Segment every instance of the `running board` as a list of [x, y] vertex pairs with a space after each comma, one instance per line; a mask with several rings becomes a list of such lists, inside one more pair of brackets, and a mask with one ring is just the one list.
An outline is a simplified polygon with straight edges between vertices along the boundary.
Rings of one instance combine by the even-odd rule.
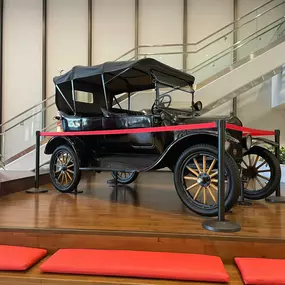
[[98, 158], [98, 162], [96, 165], [88, 167], [81, 167], [80, 170], [85, 170], [106, 171], [110, 171], [114, 170], [119, 171], [136, 171], [138, 172], [143, 171], [148, 168], [156, 162], [159, 157], [160, 156], [155, 154], [151, 155], [137, 154], [136, 155], [132, 154], [133, 155], [125, 154], [112, 154], [102, 157]]

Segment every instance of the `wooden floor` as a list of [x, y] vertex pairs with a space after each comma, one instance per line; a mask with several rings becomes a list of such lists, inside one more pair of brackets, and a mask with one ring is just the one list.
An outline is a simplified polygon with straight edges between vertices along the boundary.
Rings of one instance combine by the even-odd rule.
[[272, 239], [285, 240], [285, 204], [270, 204], [263, 201], [255, 201], [252, 206], [234, 206], [232, 213], [227, 215], [227, 219], [239, 223], [243, 229], [239, 232], [234, 234], [220, 233], [215, 233], [204, 230], [201, 225], [205, 218], [195, 215], [185, 208], [176, 194], [172, 180], [172, 174], [168, 172], [157, 173], [151, 172], [142, 174], [134, 185], [119, 187], [116, 200], [116, 191], [107, 184], [106, 180], [110, 177], [109, 173], [103, 173], [83, 179], [78, 188], [85, 192], [79, 195], [58, 193], [51, 185], [45, 185], [50, 191], [46, 193], [37, 195], [20, 192], [2, 197], [0, 201], [0, 228], [43, 229], [54, 229], [91, 230], [127, 232], [139, 232], [151, 235], [153, 233], [165, 236], [179, 235], [188, 237], [199, 235], [226, 237], [240, 237], [250, 239]]
[[[84, 177], [79, 186], [79, 190], [83, 190], [83, 194], [62, 194], [58, 192], [49, 184], [44, 186], [50, 191], [42, 194], [28, 194], [20, 192], [0, 197], [0, 244], [20, 245], [46, 248], [50, 254], [61, 248], [127, 249], [195, 253], [207, 254], [220, 256], [223, 260], [230, 275], [230, 285], [243, 284], [238, 271], [233, 263], [233, 258], [237, 256], [254, 257], [285, 258], [285, 204], [271, 204], [260, 201], [253, 202], [253, 206], [235, 206], [231, 214], [227, 215], [227, 219], [240, 223], [242, 228], [241, 232], [231, 234], [210, 232], [203, 229], [202, 224], [205, 218], [194, 215], [183, 206], [174, 189], [172, 174], [167, 172], [149, 173], [141, 174], [135, 184], [119, 187], [117, 192], [105, 182], [110, 178], [110, 173], [103, 173]], [[116, 278], [45, 274], [40, 274], [38, 265], [25, 273], [16, 273], [0, 272], [0, 284], [64, 284], [68, 283], [77, 284], [127, 284], [140, 285], [148, 283], [156, 285], [203, 284], [207, 283], [149, 280], [126, 278]]]

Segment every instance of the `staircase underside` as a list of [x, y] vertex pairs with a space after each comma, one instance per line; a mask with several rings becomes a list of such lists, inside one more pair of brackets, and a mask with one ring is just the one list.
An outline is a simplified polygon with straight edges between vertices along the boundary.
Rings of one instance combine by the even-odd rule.
[[217, 107], [238, 96], [244, 92], [256, 86], [269, 79], [275, 75], [282, 72], [282, 67], [285, 61], [284, 55], [285, 45], [285, 36], [283, 36], [266, 47], [252, 54], [238, 62], [230, 66], [214, 76], [199, 84], [196, 93], [196, 99], [203, 102], [205, 107], [203, 111], [203, 114], [216, 108]]

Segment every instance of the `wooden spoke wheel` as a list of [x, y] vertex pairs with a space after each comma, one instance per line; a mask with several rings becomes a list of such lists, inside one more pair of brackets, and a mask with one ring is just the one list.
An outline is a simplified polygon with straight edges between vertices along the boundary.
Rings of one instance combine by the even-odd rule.
[[[139, 174], [138, 172], [134, 171], [129, 172], [125, 171], [117, 171], [117, 177], [118, 183], [123, 184], [129, 184], [135, 181], [137, 178]], [[112, 175], [115, 180], [116, 176], [115, 171], [112, 171]]]
[[244, 185], [244, 196], [248, 199], [256, 200], [265, 198], [271, 195], [277, 188], [280, 182], [281, 176], [281, 172], [280, 165], [277, 159], [271, 152], [264, 148], [258, 146], [254, 146], [248, 151], [244, 155], [243, 160], [241, 164], [243, 177], [244, 177], [246, 181]]
[[72, 192], [77, 186], [79, 182], [81, 176], [81, 172], [79, 170], [79, 162], [77, 156], [69, 146], [63, 145], [57, 148], [52, 155], [50, 163], [50, 174], [51, 180], [55, 188], [61, 192], [68, 193]]
[[[209, 145], [197, 145], [186, 150], [179, 158], [174, 171], [174, 181], [177, 192], [181, 199], [188, 208], [199, 215], [208, 216], [214, 216], [218, 214], [218, 209], [217, 205], [218, 199], [218, 151], [216, 147]], [[226, 211], [230, 210], [231, 208], [237, 201], [240, 187], [239, 171], [235, 162], [226, 152], [225, 157], [225, 207]]]

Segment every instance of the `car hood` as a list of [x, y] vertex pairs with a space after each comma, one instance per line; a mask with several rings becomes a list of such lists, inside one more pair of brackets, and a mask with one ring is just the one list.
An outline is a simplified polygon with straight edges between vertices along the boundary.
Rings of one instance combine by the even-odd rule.
[[187, 123], [194, 123], [192, 124], [204, 123], [216, 121], [220, 119], [223, 119], [228, 123], [240, 126], [242, 126], [242, 122], [235, 116], [210, 116], [208, 117], [204, 116], [202, 117], [197, 117], [187, 120]]

